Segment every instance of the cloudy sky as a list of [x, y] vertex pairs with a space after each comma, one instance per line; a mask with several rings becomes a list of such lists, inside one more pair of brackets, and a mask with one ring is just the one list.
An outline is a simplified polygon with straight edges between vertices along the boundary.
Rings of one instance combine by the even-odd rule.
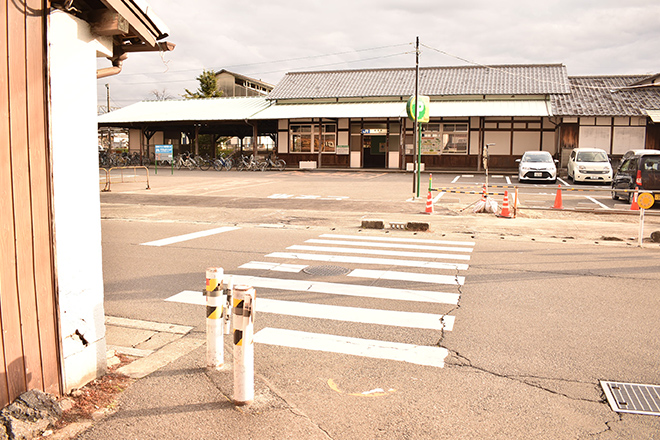
[[[106, 83], [110, 88], [111, 109], [123, 107], [141, 100], [155, 99], [154, 91], [178, 99], [187, 89], [196, 90], [198, 83], [195, 78], [205, 69], [225, 69], [276, 84], [289, 71], [352, 69], [388, 67], [415, 67], [414, 43], [416, 37], [421, 38], [420, 66], [462, 66], [469, 62], [483, 64], [564, 63], [570, 75], [648, 74], [660, 72], [657, 50], [660, 45], [660, 1], [652, 0], [548, 0], [541, 2], [522, 0], [463, 0], [459, 1], [432, 0], [252, 0], [245, 2], [221, 0], [148, 0], [154, 11], [169, 26], [170, 34], [167, 40], [176, 44], [176, 50], [168, 53], [131, 53], [120, 75], [98, 80], [99, 106], [106, 103]], [[99, 58], [98, 67], [109, 67], [109, 61]]]

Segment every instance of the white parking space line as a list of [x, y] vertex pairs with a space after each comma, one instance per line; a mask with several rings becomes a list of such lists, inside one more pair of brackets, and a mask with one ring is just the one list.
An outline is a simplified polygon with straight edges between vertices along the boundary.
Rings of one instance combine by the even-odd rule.
[[307, 265], [280, 264], [278, 263], [266, 262], [253, 261], [244, 264], [238, 267], [244, 269], [256, 269], [269, 270], [281, 272], [285, 272], [298, 273], [307, 267]]
[[611, 208], [602, 203], [590, 196], [585, 196], [586, 198], [595, 204], [599, 205], [601, 208], [605, 209], [610, 210]]
[[329, 234], [321, 234], [320, 238], [328, 238], [349, 239], [371, 241], [391, 242], [404, 243], [433, 244], [465, 246], [475, 246], [475, 242], [469, 241], [450, 241], [444, 240], [422, 239], [395, 237], [381, 237], [375, 236], [353, 235]]
[[232, 275], [233, 285], [244, 284], [257, 288], [266, 288], [290, 291], [297, 291], [309, 293], [318, 293], [334, 295], [341, 295], [381, 299], [448, 304], [457, 305], [460, 294], [453, 293], [422, 290], [401, 289], [362, 285], [311, 281], [260, 277], [236, 275]]
[[433, 203], [435, 203], [447, 193], [444, 192], [440, 192], [437, 196], [432, 199]]
[[272, 258], [294, 259], [341, 263], [364, 264], [376, 265], [399, 266], [433, 269], [460, 270], [468, 270], [468, 264], [449, 263], [429, 261], [405, 260], [381, 258], [363, 257], [358, 257], [339, 255], [315, 254], [295, 253], [279, 252], [275, 252], [264, 256]]
[[221, 227], [219, 228], [182, 235], [168, 238], [145, 243], [141, 243], [141, 245], [146, 246], [163, 246], [167, 245], [191, 240], [203, 237], [205, 237], [222, 233], [240, 229], [239, 227]]
[[[436, 330], [452, 331], [455, 321], [455, 317], [450, 315], [439, 315], [426, 313], [397, 311], [339, 306], [279, 300], [264, 298], [258, 298], [255, 304], [257, 313], [270, 313], [283, 315], [361, 323]], [[169, 302], [175, 302], [202, 306], [206, 306], [206, 297], [199, 291], [191, 291], [187, 290], [165, 299]]]
[[508, 176], [506, 176], [506, 181], [508, 185], [512, 185], [510, 184], [512, 183], [510, 177]]
[[563, 179], [562, 179], [558, 177], [557, 180], [558, 181], [563, 185], [566, 186], [571, 186], [568, 182]]
[[448, 354], [448, 350], [437, 346], [422, 346], [376, 340], [363, 339], [274, 328], [265, 328], [254, 335], [255, 342], [264, 344], [319, 351], [353, 355], [357, 356], [381, 359], [401, 361], [416, 364], [444, 368], [444, 360]]
[[406, 257], [410, 257], [444, 259], [462, 260], [466, 261], [470, 260], [470, 256], [461, 254], [449, 254], [426, 252], [394, 251], [379, 249], [347, 248], [339, 247], [310, 246], [303, 245], [293, 245], [286, 248], [290, 250], [313, 251], [342, 253], [353, 254], [359, 254], [385, 256]]
[[452, 181], [451, 183], [453, 184], [457, 182], [461, 177], [462, 176], [456, 176]]
[[429, 283], [455, 285], [464, 285], [464, 277], [453, 276], [449, 275], [425, 274], [408, 272], [388, 271], [377, 270], [355, 269], [348, 274], [348, 276], [353, 277], [402, 281], [420, 282]]
[[339, 240], [310, 239], [305, 241], [306, 243], [321, 244], [331, 244], [351, 246], [360, 246], [384, 248], [413, 249], [418, 250], [449, 251], [464, 252], [468, 253], [472, 252], [473, 248], [436, 246], [412, 244], [388, 243]]

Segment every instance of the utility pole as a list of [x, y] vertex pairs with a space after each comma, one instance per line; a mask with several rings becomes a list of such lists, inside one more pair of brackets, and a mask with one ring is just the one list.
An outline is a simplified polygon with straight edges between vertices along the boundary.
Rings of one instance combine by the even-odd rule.
[[414, 149], [413, 160], [415, 172], [413, 175], [413, 194], [415, 194], [418, 198], [420, 194], [419, 184], [420, 185], [420, 166], [421, 159], [420, 146], [418, 141], [418, 137], [420, 133], [420, 129], [418, 121], [419, 77], [419, 38], [417, 35], [416, 40], [416, 56], [415, 79], [414, 121]]
[[[110, 88], [108, 83], [105, 84], [106, 90], [106, 113], [110, 113]], [[107, 131], [108, 139], [108, 153], [111, 152], [112, 146], [112, 132], [111, 128], [108, 127]]]

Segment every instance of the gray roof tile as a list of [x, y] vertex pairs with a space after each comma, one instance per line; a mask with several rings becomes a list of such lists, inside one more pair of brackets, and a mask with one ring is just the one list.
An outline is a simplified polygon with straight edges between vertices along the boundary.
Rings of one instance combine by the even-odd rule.
[[629, 87], [649, 77], [642, 75], [620, 75], [618, 76], [592, 76], [570, 77], [571, 87], [571, 94], [551, 96], [552, 113], [559, 116], [646, 116], [644, 110], [655, 109], [660, 109], [660, 90], [656, 87]]
[[[504, 95], [540, 95], [569, 93], [570, 89], [565, 66], [558, 64], [548, 65], [510, 65], [488, 66], [440, 67], [420, 68], [419, 94], [433, 96]], [[282, 100], [288, 99], [349, 98], [370, 97], [406, 97], [414, 94], [415, 76], [415, 68], [394, 69], [344, 70], [338, 71], [296, 72], [288, 73], [269, 95], [268, 99]]]

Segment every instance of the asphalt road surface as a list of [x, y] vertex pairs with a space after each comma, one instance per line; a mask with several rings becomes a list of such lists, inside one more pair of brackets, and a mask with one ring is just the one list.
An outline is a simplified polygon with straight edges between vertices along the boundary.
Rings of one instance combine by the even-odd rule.
[[[174, 175], [159, 171], [146, 191], [137, 183], [113, 184], [112, 192], [101, 194], [106, 315], [204, 328], [206, 318], [201, 304], [206, 268], [219, 266], [237, 282], [255, 286], [258, 295], [255, 328], [255, 368], [288, 403], [300, 409], [333, 439], [398, 438], [655, 438], [660, 430], [658, 417], [613, 412], [606, 402], [599, 380], [660, 384], [658, 363], [660, 315], [658, 246], [648, 243], [642, 248], [636, 246], [637, 217], [538, 211], [517, 219], [499, 219], [491, 214], [472, 214], [464, 209], [476, 199], [474, 194], [446, 194], [436, 200], [434, 216], [422, 214], [425, 200], [411, 200], [412, 175], [399, 173], [339, 172], [227, 173], [175, 171]], [[361, 229], [363, 218], [429, 222], [430, 232]], [[484, 176], [434, 175], [433, 186], [479, 184]], [[556, 195], [550, 187], [529, 185], [524, 190], [550, 207]], [[628, 209], [605, 194], [594, 198], [611, 208]], [[658, 225], [650, 216], [649, 229]]]

